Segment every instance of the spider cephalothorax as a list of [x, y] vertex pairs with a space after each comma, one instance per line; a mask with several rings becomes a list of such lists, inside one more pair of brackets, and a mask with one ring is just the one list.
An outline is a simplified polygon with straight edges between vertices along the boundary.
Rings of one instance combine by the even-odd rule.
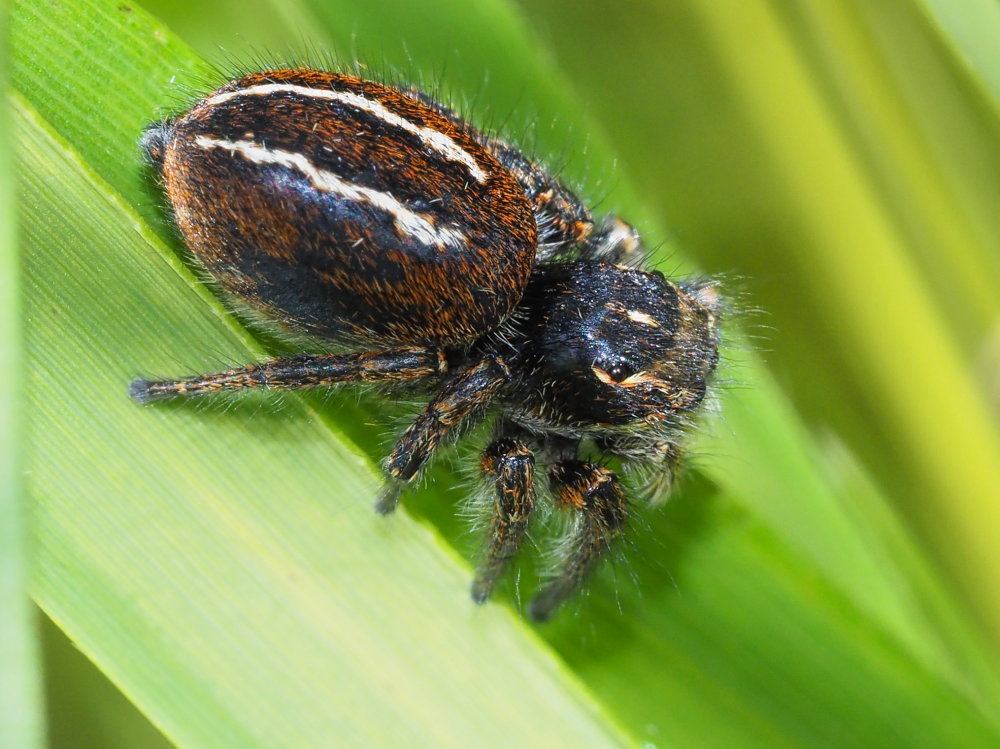
[[524, 372], [526, 383], [522, 405], [524, 416], [553, 430], [563, 430], [570, 436], [636, 428], [641, 424], [668, 424], [700, 404], [717, 360], [717, 337], [714, 308], [705, 304], [705, 294], [692, 293], [664, 278], [662, 274], [594, 260], [539, 264], [520, 304], [526, 317], [524, 345], [513, 359]]
[[[391, 388], [419, 384], [434, 388], [431, 400], [399, 439], [386, 461], [386, 486], [376, 506], [389, 513], [441, 443], [478, 419], [492, 418], [494, 434], [479, 463], [492, 499], [489, 539], [473, 585], [474, 600], [485, 601], [527, 535], [540, 482], [547, 486], [556, 505], [579, 516], [561, 565], [530, 606], [535, 619], [546, 619], [582, 582], [627, 524], [629, 504], [617, 475], [603, 464], [582, 459], [583, 445], [627, 463], [649, 464], [670, 478], [679, 463], [686, 431], [707, 394], [718, 358], [718, 296], [710, 282], [673, 283], [657, 271], [641, 270], [642, 244], [634, 229], [614, 216], [596, 225], [587, 209], [565, 186], [504, 141], [485, 135], [422, 93], [312, 69], [284, 69], [245, 75], [204, 98], [181, 116], [152, 125], [143, 139], [186, 243], [224, 289], [291, 330], [362, 349], [364, 353], [304, 355], [181, 380], [132, 382], [130, 393], [138, 402], [253, 387], [293, 389], [369, 381]], [[544, 478], [536, 474], [536, 453], [546, 461]]]

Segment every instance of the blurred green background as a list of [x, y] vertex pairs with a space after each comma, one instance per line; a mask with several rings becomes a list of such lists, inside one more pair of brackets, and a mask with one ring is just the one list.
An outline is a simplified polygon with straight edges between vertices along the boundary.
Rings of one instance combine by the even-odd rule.
[[[17, 1], [10, 12], [12, 120], [21, 129], [20, 204], [27, 488], [7, 493], [25, 500], [24, 559], [10, 562], [55, 624], [20, 633], [21, 652], [43, 651], [48, 739], [55, 746], [159, 746], [165, 741], [137, 709], [180, 745], [369, 744], [388, 740], [377, 723], [410, 725], [416, 744], [499, 743], [537, 719], [581, 726], [582, 743], [707, 746], [1000, 746], [1000, 209], [1000, 7], [988, 0], [750, 0], [387, 2], [332, 0], [106, 3]], [[596, 579], [591, 595], [539, 633], [505, 612], [457, 621], [438, 605], [465, 612], [464, 589], [415, 573], [405, 584], [427, 612], [393, 595], [392, 531], [372, 531], [351, 553], [366, 560], [356, 582], [387, 597], [347, 605], [332, 592], [328, 607], [383, 638], [386, 618], [410, 632], [409, 649], [428, 648], [427, 662], [402, 665], [409, 687], [428, 685], [428, 702], [402, 699], [392, 717], [356, 711], [332, 734], [309, 713], [352, 692], [393, 693], [380, 674], [387, 662], [360, 633], [331, 627], [361, 671], [301, 676], [248, 652], [245, 662], [219, 667], [208, 654], [233, 632], [208, 632], [221, 622], [292, 663], [297, 629], [238, 613], [254, 604], [288, 607], [310, 622], [309, 607], [288, 594], [303, 578], [284, 577], [262, 592], [245, 580], [265, 575], [246, 561], [247, 577], [222, 578], [207, 598], [157, 550], [214, 560], [235, 537], [269, 549], [267, 532], [231, 509], [217, 538], [198, 524], [210, 490], [170, 469], [149, 484], [163, 496], [135, 495], [140, 459], [188, 468], [204, 457], [207, 475], [232, 475], [218, 507], [250, 503], [258, 471], [312, 471], [310, 461], [271, 445], [243, 459], [212, 455], [221, 438], [233, 453], [262, 428], [290, 432], [300, 410], [311, 415], [320, 462], [360, 477], [339, 493], [366, 524], [368, 477], [388, 438], [384, 405], [352, 395], [296, 400], [274, 413], [257, 401], [246, 408], [135, 412], [108, 390], [151, 365], [186, 370], [269, 346], [232, 327], [183, 263], [138, 162], [134, 140], [144, 121], [171, 110], [236, 66], [285, 59], [362, 64], [374, 74], [420, 82], [554, 166], [601, 211], [618, 212], [642, 228], [662, 271], [720, 275], [734, 303], [721, 413], [699, 443], [690, 480], [664, 510], [643, 513], [628, 559]], [[454, 513], [461, 470], [442, 465], [430, 486], [408, 500], [408, 541], [464, 580], [477, 543]], [[126, 331], [101, 298], [83, 300], [67, 278], [90, 272], [111, 298], [126, 293], [138, 316], [162, 317], [143, 284], [165, 283], [163, 337], [177, 337], [148, 364], [142, 329]], [[318, 472], [297, 491], [333, 491], [298, 504], [260, 488], [265, 519], [277, 500], [288, 528], [317, 526], [311, 512], [341, 512], [337, 487]], [[73, 248], [87, 221], [110, 235], [135, 284], [100, 270], [101, 252]], [[138, 502], [151, 519], [138, 538], [150, 565], [128, 572], [111, 550], [136, 530], [119, 518]], [[567, 706], [522, 711], [520, 678], [537, 662]], [[94, 372], [92, 410], [67, 385], [67, 358], [121, 370], [106, 383]], [[294, 575], [316, 575], [316, 591], [339, 567], [322, 560], [323, 540], [294, 535], [305, 561]], [[296, 713], [256, 714], [248, 706], [273, 699], [290, 681], [317, 698]], [[219, 428], [157, 451], [146, 431], [158, 417], [179, 433]], [[485, 689], [480, 726], [439, 718], [433, 735], [414, 715], [459, 715]], [[38, 673], [12, 659], [4, 679], [26, 695]], [[109, 455], [132, 455], [109, 477], [88, 455], [107, 443]], [[349, 544], [358, 527], [322, 529], [332, 545]], [[457, 653], [502, 661], [489, 678]], [[59, 259], [94, 252], [85, 272]], [[29, 746], [39, 732], [7, 722]], [[53, 199], [75, 174], [80, 191]], [[282, 720], [305, 725], [301, 733], [282, 734]], [[84, 211], [91, 193], [110, 209]], [[201, 305], [197, 324], [184, 322], [190, 305]], [[71, 431], [76, 458], [58, 449]], [[520, 591], [511, 583], [505, 602], [517, 608]]]

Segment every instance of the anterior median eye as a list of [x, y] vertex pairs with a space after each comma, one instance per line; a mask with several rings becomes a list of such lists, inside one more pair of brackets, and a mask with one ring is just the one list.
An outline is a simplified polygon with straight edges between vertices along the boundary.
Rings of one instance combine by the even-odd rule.
[[605, 370], [611, 379], [615, 382], [620, 382], [635, 373], [636, 369], [628, 362], [621, 359], [610, 364]]

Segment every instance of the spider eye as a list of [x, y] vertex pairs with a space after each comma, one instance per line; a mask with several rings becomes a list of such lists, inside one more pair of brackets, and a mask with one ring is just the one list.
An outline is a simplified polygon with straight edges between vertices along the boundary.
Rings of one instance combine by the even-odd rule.
[[619, 360], [607, 367], [606, 372], [613, 381], [620, 382], [635, 373], [635, 368], [628, 362]]

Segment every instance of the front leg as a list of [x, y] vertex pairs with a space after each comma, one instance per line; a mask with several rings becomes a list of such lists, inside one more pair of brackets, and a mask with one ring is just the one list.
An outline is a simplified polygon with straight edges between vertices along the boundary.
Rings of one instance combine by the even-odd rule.
[[531, 602], [529, 609], [530, 616], [537, 621], [547, 620], [561, 603], [578, 589], [596, 565], [624, 530], [628, 516], [628, 503], [616, 474], [601, 466], [587, 462], [568, 460], [556, 464], [549, 469], [549, 478], [553, 494], [560, 507], [577, 512], [577, 523], [569, 544], [569, 552], [555, 577], [547, 583]]
[[426, 462], [445, 437], [468, 420], [470, 416], [490, 402], [509, 380], [510, 374], [506, 365], [499, 357], [488, 357], [474, 364], [451, 379], [426, 406], [397, 442], [386, 462], [387, 484], [376, 505], [378, 512], [385, 514], [394, 510], [402, 491], [418, 474]]

